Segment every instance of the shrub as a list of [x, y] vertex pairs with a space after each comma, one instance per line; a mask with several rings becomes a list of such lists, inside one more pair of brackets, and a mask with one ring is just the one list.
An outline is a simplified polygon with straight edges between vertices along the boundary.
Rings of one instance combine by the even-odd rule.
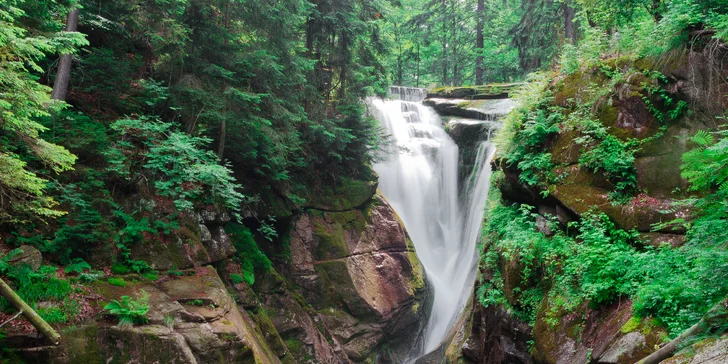
[[111, 128], [119, 134], [119, 139], [106, 155], [111, 165], [110, 170], [130, 184], [143, 180], [152, 181], [157, 194], [172, 198], [178, 209], [191, 212], [195, 203], [218, 204], [225, 206], [237, 217], [243, 203], [249, 199], [239, 192], [243, 187], [236, 183], [229, 165], [220, 165], [216, 155], [208, 149], [211, 139], [203, 137], [196, 137], [180, 131], [176, 131], [172, 123], [166, 123], [152, 117], [145, 117], [137, 119], [121, 119], [112, 124]]

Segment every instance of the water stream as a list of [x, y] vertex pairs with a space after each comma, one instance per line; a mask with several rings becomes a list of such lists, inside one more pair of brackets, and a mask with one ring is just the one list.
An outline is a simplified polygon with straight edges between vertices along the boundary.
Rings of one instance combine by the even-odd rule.
[[421, 104], [425, 96], [424, 90], [398, 87], [392, 89], [390, 96], [398, 100], [383, 100], [375, 99], [370, 101], [372, 112], [391, 135], [395, 145], [394, 149], [385, 159], [373, 166], [379, 175], [379, 188], [400, 216], [414, 244], [434, 294], [432, 311], [424, 330], [422, 343], [411, 357], [415, 358], [436, 349], [443, 341], [463, 310], [474, 282], [478, 258], [476, 246], [479, 236], [484, 207], [488, 193], [491, 171], [489, 162], [495, 150], [487, 139], [478, 144], [475, 165], [465, 180], [458, 182], [458, 169], [460, 165], [458, 146], [443, 128], [442, 120], [433, 109]]

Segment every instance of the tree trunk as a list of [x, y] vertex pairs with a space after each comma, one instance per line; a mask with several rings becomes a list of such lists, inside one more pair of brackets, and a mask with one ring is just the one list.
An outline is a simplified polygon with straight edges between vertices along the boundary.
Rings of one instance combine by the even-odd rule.
[[448, 84], [448, 63], [447, 58], [448, 54], [447, 49], [447, 7], [446, 0], [441, 0], [442, 8], [442, 58], [442, 85], [445, 86]]
[[476, 71], [475, 78], [476, 76], [475, 85], [482, 85], [484, 81], [483, 79], [484, 71], [483, 65], [484, 37], [483, 31], [484, 25], [484, 19], [485, 11], [484, 0], [478, 0], [477, 9], [477, 29], [476, 50], [477, 54], [476, 63]]
[[570, 40], [573, 45], [576, 45], [577, 41], [574, 21], [575, 15], [575, 10], [566, 3], [564, 3], [564, 10], [563, 8], [564, 15], [564, 19], [565, 39]]
[[460, 81], [459, 76], [459, 70], [458, 47], [458, 40], [457, 36], [458, 24], [457, 10], [456, 8], [457, 2], [453, 2], [451, 6], [452, 16], [452, 37], [451, 35], [452, 43], [452, 60], [453, 68], [451, 85], [455, 86], [459, 85]]
[[[72, 62], [72, 54], [64, 54], [60, 56], [59, 65], [51, 96], [52, 99], [59, 100], [66, 100], [69, 85]], [[79, 15], [79, 9], [74, 9], [67, 15], [66, 31], [71, 32], [77, 31]]]
[[395, 38], [398, 46], [397, 65], [397, 85], [403, 85], [403, 52], [402, 47], [401, 30], [395, 22], [394, 26], [395, 30]]
[[417, 47], [417, 57], [416, 61], [417, 61], [416, 80], [416, 87], [420, 88], [420, 45], [418, 42]]
[[226, 122], [224, 116], [221, 120], [219, 139], [217, 154], [219, 160], [222, 161], [224, 156], [224, 152], [226, 135]]
[[651, 11], [653, 18], [655, 22], [659, 22], [663, 17], [661, 13], [660, 15], [661, 0], [653, 0], [652, 3], [652, 7]]
[[725, 320], [728, 316], [728, 298], [722, 301], [706, 313], [699, 322], [688, 329], [660, 349], [636, 363], [637, 364], [657, 364], [673, 356], [678, 347], [689, 338], [709, 329], [715, 322]]
[[59, 345], [61, 338], [59, 334], [47, 323], [30, 307], [0, 278], [0, 295], [10, 302], [18, 311], [22, 312], [23, 316], [44, 336], [55, 345]]

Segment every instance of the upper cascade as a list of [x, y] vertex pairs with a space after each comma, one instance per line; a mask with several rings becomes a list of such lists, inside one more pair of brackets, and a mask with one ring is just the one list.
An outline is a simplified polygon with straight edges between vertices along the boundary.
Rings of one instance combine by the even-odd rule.
[[400, 86], [391, 86], [389, 90], [389, 98], [396, 100], [406, 101], [411, 102], [420, 102], [424, 101], [428, 93], [426, 89]]

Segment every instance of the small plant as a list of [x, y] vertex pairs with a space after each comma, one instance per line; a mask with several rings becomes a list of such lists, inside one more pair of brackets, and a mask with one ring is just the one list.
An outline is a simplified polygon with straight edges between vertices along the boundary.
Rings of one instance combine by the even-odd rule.
[[200, 307], [205, 303], [200, 299], [196, 299], [192, 301], [189, 301], [188, 304], [191, 305]]
[[141, 290], [141, 295], [139, 299], [135, 300], [128, 296], [122, 296], [120, 300], [113, 300], [107, 304], [104, 308], [109, 314], [118, 318], [120, 327], [129, 326], [136, 324], [144, 324], [148, 323], [148, 319], [147, 314], [149, 310], [148, 299], [149, 301], [149, 296], [147, 292]]
[[113, 263], [111, 267], [111, 272], [114, 274], [118, 275], [122, 275], [127, 274], [131, 272], [129, 268], [124, 265], [120, 263]]
[[103, 276], [103, 273], [99, 271], [93, 271], [93, 270], [89, 272], [80, 273], [78, 277], [78, 280], [82, 283], [91, 283], [96, 281]]
[[107, 280], [108, 283], [112, 285], [122, 287], [126, 287], [127, 283], [126, 282], [123, 278], [112, 277]]
[[175, 268], [168, 270], [167, 274], [170, 276], [175, 277], [179, 277], [184, 275], [184, 272], [180, 271], [182, 270], [174, 269]]
[[159, 279], [157, 275], [153, 273], [144, 273], [142, 276], [146, 279], [151, 281], [155, 281]]
[[239, 274], [231, 274], [230, 276], [231, 282], [235, 285], [239, 284], [245, 281], [243, 277]]
[[71, 262], [70, 264], [66, 265], [65, 270], [64, 268], [65, 273], [69, 274], [70, 273], [81, 274], [84, 270], [88, 270], [92, 269], [91, 265], [84, 261], [83, 259], [79, 258], [74, 258]]
[[163, 319], [164, 325], [170, 329], [171, 331], [174, 327], [175, 321], [175, 319], [174, 315], [170, 314], [165, 314], [164, 318]]

